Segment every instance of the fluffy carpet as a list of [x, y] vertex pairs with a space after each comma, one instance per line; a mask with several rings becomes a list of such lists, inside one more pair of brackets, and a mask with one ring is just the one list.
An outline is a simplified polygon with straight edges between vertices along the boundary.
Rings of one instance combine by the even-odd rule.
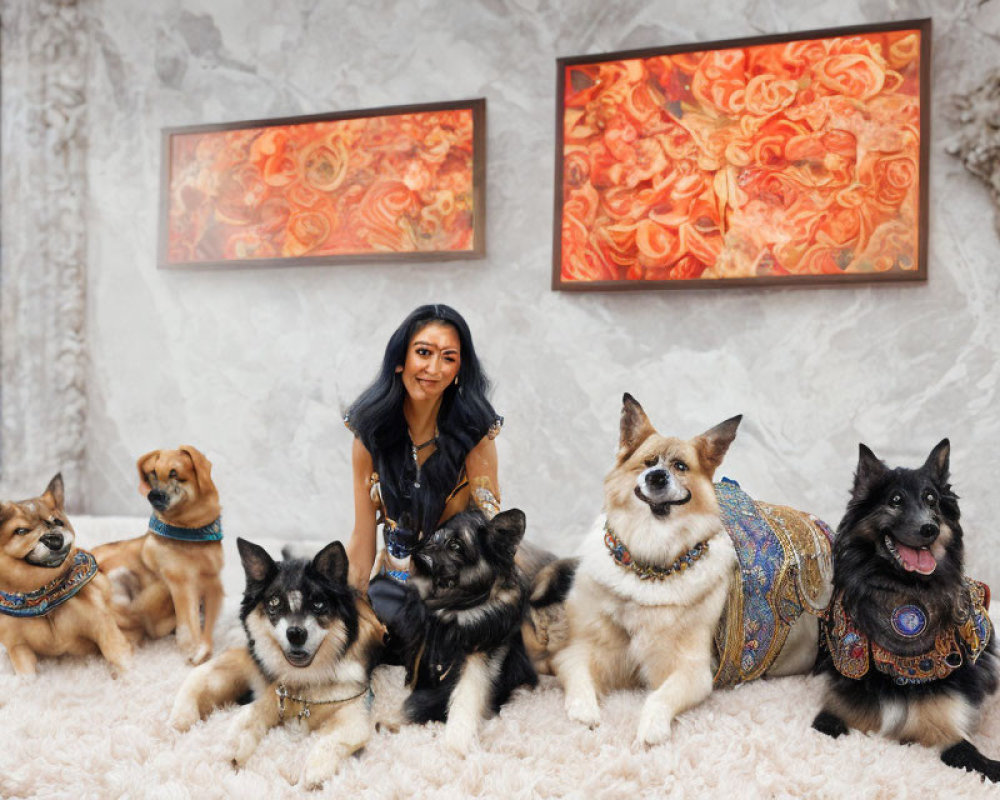
[[[605, 699], [601, 727], [591, 731], [565, 718], [561, 693], [555, 680], [545, 676], [536, 691], [519, 690], [499, 716], [483, 723], [478, 746], [467, 760], [455, 760], [441, 744], [442, 725], [409, 726], [397, 733], [376, 732], [366, 749], [348, 761], [316, 797], [538, 797], [815, 798], [998, 797], [1000, 790], [974, 776], [942, 765], [934, 751], [855, 733], [834, 741], [809, 729], [818, 705], [821, 681], [812, 677], [776, 679], [715, 693], [708, 701], [675, 721], [671, 742], [648, 751], [631, 745], [643, 697], [641, 692], [619, 692]], [[183, 735], [166, 726], [174, 695], [189, 669], [171, 637], [141, 646], [132, 672], [115, 680], [99, 657], [42, 661], [37, 679], [28, 683], [14, 677], [5, 656], [0, 671], [0, 732], [0, 795], [4, 798], [127, 798], [300, 797], [307, 793], [297, 783], [307, 750], [306, 733], [293, 724], [270, 732], [243, 771], [234, 771], [227, 761], [227, 734], [235, 709], [222, 709]], [[226, 606], [216, 634], [217, 646], [239, 643], [243, 637], [235, 615], [243, 581], [234, 539], [226, 538]], [[144, 531], [142, 519], [75, 519], [83, 547]], [[999, 700], [989, 701], [976, 743], [988, 755], [1000, 756]], [[377, 675], [377, 705], [387, 707], [404, 697], [400, 668], [380, 668]], [[260, 541], [276, 556], [281, 548], [277, 542]]]

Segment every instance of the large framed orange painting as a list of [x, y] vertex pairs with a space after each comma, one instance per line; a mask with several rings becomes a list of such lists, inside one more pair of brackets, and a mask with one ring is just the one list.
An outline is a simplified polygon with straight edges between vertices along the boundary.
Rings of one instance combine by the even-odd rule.
[[553, 288], [563, 290], [658, 289], [926, 280], [930, 61], [931, 20], [925, 20], [561, 59], [557, 63], [557, 137]]
[[302, 117], [164, 129], [159, 264], [164, 267], [324, 264], [340, 261], [439, 260], [482, 257], [485, 253], [485, 99], [416, 106], [403, 106]]

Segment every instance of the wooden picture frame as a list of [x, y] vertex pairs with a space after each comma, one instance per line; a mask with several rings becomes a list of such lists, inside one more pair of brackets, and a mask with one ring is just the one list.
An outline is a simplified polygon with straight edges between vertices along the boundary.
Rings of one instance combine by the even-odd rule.
[[568, 291], [715, 288], [738, 286], [799, 286], [926, 280], [927, 273], [928, 158], [930, 135], [930, 19], [908, 21], [558, 59], [553, 289]]
[[483, 258], [485, 250], [486, 103], [483, 99], [391, 107], [286, 118], [167, 128], [163, 130], [159, 252], [158, 264], [161, 268], [274, 266], [393, 261], [432, 261]]

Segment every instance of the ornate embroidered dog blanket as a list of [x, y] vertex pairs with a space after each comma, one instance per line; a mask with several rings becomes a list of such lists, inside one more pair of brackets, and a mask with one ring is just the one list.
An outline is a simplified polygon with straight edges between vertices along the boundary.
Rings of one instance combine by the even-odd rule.
[[[896, 654], [869, 637], [856, 626], [844, 607], [842, 594], [838, 594], [831, 606], [826, 628], [827, 645], [835, 667], [845, 677], [857, 680], [867, 674], [871, 666], [891, 678], [897, 685], [918, 684], [945, 678], [967, 661], [975, 664], [993, 636], [993, 626], [988, 615], [989, 593], [987, 585], [966, 577], [963, 588], [967, 595], [964, 612], [965, 618], [961, 625], [943, 629], [936, 635], [933, 647], [929, 651], [908, 656]], [[905, 605], [895, 610], [890, 623], [901, 636], [916, 636], [926, 629], [927, 615], [918, 605]]]
[[33, 591], [24, 593], [0, 591], [0, 613], [10, 616], [21, 617], [33, 617], [42, 616], [71, 598], [93, 579], [99, 569], [96, 559], [90, 552], [78, 550], [69, 570], [47, 584]]
[[149, 521], [149, 530], [160, 536], [181, 541], [197, 542], [220, 541], [223, 537], [221, 517], [208, 525], [198, 528], [183, 528], [166, 523], [152, 515]]
[[716, 687], [733, 685], [760, 677], [775, 661], [793, 623], [805, 612], [822, 618], [829, 604], [832, 573], [832, 530], [814, 515], [790, 508], [754, 501], [732, 479], [724, 478], [715, 487], [722, 521], [734, 545], [738, 559], [738, 579], [734, 580], [723, 616], [714, 636], [719, 665], [714, 680]]

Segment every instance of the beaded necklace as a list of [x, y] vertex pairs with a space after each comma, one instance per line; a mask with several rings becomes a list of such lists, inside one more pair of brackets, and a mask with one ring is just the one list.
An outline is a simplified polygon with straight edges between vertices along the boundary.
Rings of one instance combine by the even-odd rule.
[[25, 593], [0, 591], [0, 613], [10, 616], [21, 617], [32, 617], [43, 616], [75, 595], [97, 574], [98, 566], [95, 557], [87, 551], [77, 550], [70, 568], [52, 581], [38, 589]]
[[605, 531], [604, 542], [616, 564], [635, 573], [640, 580], [663, 580], [673, 574], [685, 571], [703, 556], [708, 553], [709, 547], [708, 540], [700, 542], [684, 554], [676, 559], [669, 567], [664, 567], [639, 563], [634, 560], [626, 545], [622, 542], [605, 522]]

